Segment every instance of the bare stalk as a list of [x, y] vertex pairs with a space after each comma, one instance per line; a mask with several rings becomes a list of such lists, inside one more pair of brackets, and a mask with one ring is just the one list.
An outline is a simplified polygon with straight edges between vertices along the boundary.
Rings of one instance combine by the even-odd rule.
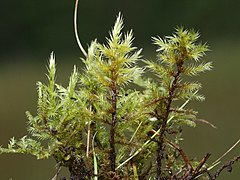
[[222, 159], [230, 152], [240, 143], [240, 139], [238, 139], [238, 141], [233, 145], [220, 157], [215, 161], [212, 163], [211, 167], [208, 168], [208, 170], [210, 170], [214, 167], [220, 163], [221, 159]]
[[88, 56], [81, 43], [78, 35], [77, 22], [77, 17], [78, 5], [78, 1], [80, 0], [76, 0], [75, 4], [74, 17], [74, 27], [75, 37], [78, 45], [81, 51], [86, 58], [88, 57]]
[[89, 120], [87, 127], [88, 128], [87, 131], [87, 146], [86, 149], [87, 147], [86, 152], [86, 157], [89, 158], [89, 154], [90, 142], [90, 122]]
[[57, 180], [57, 178], [61, 170], [61, 166], [58, 166], [57, 171], [53, 178], [51, 179], [53, 180]]

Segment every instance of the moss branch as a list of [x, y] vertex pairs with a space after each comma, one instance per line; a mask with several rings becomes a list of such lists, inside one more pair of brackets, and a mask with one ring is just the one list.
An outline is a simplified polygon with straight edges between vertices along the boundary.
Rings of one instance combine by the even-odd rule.
[[110, 147], [109, 159], [110, 161], [111, 171], [115, 172], [116, 166], [116, 156], [115, 143], [116, 145], [115, 139], [117, 120], [117, 86], [115, 78], [114, 72], [112, 72], [112, 84], [110, 88], [111, 88], [111, 96], [112, 110], [111, 115], [112, 113], [112, 119], [110, 133], [110, 141], [109, 139]]
[[156, 157], [157, 165], [157, 172], [156, 179], [160, 180], [163, 179], [162, 170], [162, 161], [164, 158], [164, 152], [165, 147], [164, 142], [165, 133], [167, 130], [167, 121], [168, 121], [172, 103], [175, 91], [177, 88], [178, 83], [183, 69], [183, 65], [185, 57], [185, 53], [183, 52], [182, 52], [179, 59], [178, 58], [177, 66], [177, 70], [175, 74], [173, 75], [174, 79], [169, 89], [169, 93], [167, 98], [165, 102], [165, 105], [166, 109], [164, 114], [159, 116], [158, 114], [158, 122], [159, 122], [157, 127], [158, 129], [162, 128], [161, 129], [157, 142], [157, 159]]

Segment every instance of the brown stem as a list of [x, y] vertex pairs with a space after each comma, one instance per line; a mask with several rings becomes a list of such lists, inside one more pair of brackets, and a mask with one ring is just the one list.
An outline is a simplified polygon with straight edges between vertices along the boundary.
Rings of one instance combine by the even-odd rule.
[[179, 152], [183, 159], [185, 163], [186, 167], [188, 167], [192, 172], [193, 168], [189, 160], [187, 155], [185, 153], [181, 147], [165, 138], [164, 139], [164, 140], [178, 151], [179, 151]]
[[206, 162], [209, 158], [211, 155], [210, 153], [207, 153], [203, 158], [199, 164], [196, 168], [193, 173], [193, 178], [198, 176], [201, 169]]
[[[162, 161], [164, 158], [164, 148], [165, 150], [164, 143], [164, 138], [167, 126], [167, 122], [171, 108], [172, 103], [174, 94], [176, 89], [177, 89], [178, 82], [180, 78], [181, 73], [183, 68], [183, 63], [185, 58], [185, 54], [183, 52], [180, 57], [177, 64], [177, 72], [173, 75], [174, 79], [171, 86], [169, 88], [169, 93], [167, 98], [165, 104], [166, 109], [164, 114], [159, 117], [158, 115], [158, 117], [159, 123], [157, 127], [159, 130], [160, 128], [162, 129], [160, 132], [159, 138], [157, 144], [157, 156], [156, 160], [157, 164], [157, 172], [156, 179], [159, 180], [164, 179], [162, 176]], [[162, 119], [162, 123], [161, 121]]]
[[117, 107], [117, 93], [116, 86], [115, 83], [112, 87], [111, 94], [112, 92], [112, 120], [110, 132], [110, 141], [109, 139], [110, 147], [109, 159], [110, 161], [111, 171], [115, 172], [116, 164], [116, 159], [115, 142], [116, 144], [115, 139], [115, 130], [117, 123], [117, 115], [116, 111]]
[[232, 171], [232, 166], [235, 162], [240, 161], [240, 156], [238, 156], [228, 162], [222, 166], [212, 175], [209, 174], [209, 176], [210, 176], [212, 180], [214, 180], [218, 178], [222, 171], [226, 169], [229, 173], [230, 172]]

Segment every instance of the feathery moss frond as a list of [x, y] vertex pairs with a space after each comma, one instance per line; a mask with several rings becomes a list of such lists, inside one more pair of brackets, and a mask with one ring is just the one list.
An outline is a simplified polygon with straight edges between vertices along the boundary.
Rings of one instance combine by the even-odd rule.
[[212, 62], [203, 62], [199, 64], [188, 64], [188, 66], [184, 67], [183, 72], [185, 74], [189, 76], [196, 76], [200, 74], [198, 73], [200, 73], [211, 70], [212, 68]]

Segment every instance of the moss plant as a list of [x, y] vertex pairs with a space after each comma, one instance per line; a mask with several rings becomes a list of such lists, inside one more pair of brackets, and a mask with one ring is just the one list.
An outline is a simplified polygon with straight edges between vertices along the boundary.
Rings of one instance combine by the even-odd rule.
[[[193, 30], [188, 30], [181, 27], [176, 29], [173, 35], [164, 37], [154, 37], [153, 42], [157, 48], [157, 60], [144, 60], [141, 54], [141, 50], [132, 45], [133, 35], [132, 31], [122, 34], [123, 20], [119, 13], [115, 24], [107, 39], [105, 44], [100, 44], [95, 40], [91, 44], [86, 55], [82, 60], [85, 66], [81, 74], [75, 65], [70, 77], [68, 86], [64, 87], [56, 82], [56, 67], [54, 53], [50, 55], [47, 78], [48, 84], [37, 82], [38, 98], [37, 114], [33, 115], [27, 112], [29, 134], [18, 140], [12, 137], [7, 148], [1, 147], [0, 153], [15, 153], [32, 154], [39, 159], [48, 158], [55, 158], [58, 167], [68, 167], [70, 174], [70, 179], [74, 180], [87, 179], [179, 179], [195, 179], [206, 174], [209, 178], [213, 177], [209, 172], [206, 163], [209, 153], [200, 161], [190, 160], [180, 146], [183, 126], [196, 126], [195, 122], [197, 112], [187, 107], [188, 102], [194, 100], [203, 101], [204, 97], [198, 93], [202, 85], [193, 78], [201, 73], [212, 69], [212, 63], [200, 60], [208, 49], [206, 44], [198, 43], [199, 33]], [[155, 74], [156, 78], [149, 78], [147, 70]], [[143, 67], [138, 66], [139, 61], [146, 63]], [[56, 174], [53, 179], [58, 179]]]

